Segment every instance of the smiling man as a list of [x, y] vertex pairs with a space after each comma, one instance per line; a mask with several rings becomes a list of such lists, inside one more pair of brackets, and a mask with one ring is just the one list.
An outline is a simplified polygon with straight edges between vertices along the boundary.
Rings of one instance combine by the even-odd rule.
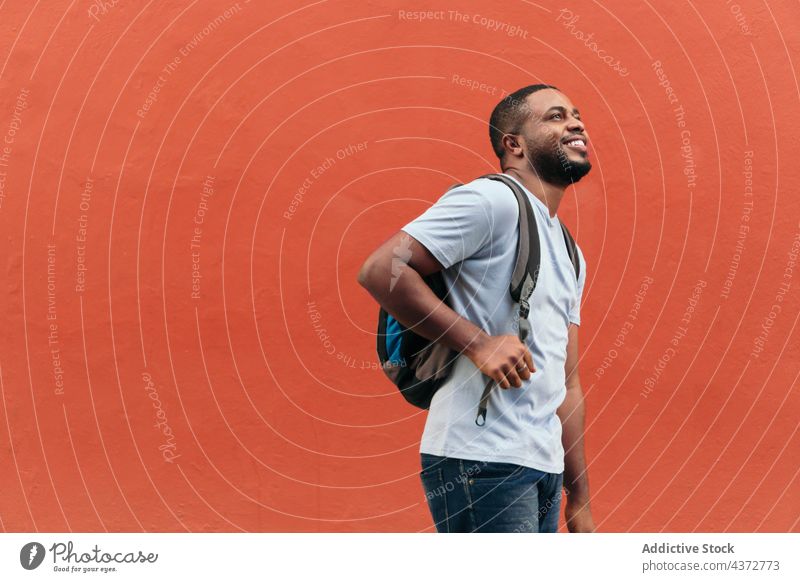
[[[508, 291], [516, 258], [519, 207], [513, 192], [504, 183], [482, 178], [450, 190], [431, 207], [373, 252], [359, 272], [359, 281], [402, 325], [460, 352], [449, 377], [433, 396], [420, 446], [422, 483], [436, 528], [441, 532], [556, 532], [563, 487], [567, 491], [566, 516], [568, 529], [573, 532], [594, 531], [583, 447], [584, 403], [578, 376], [580, 307], [587, 266], [579, 247], [577, 276], [556, 214], [566, 189], [589, 172], [588, 137], [579, 113], [567, 96], [551, 85], [531, 85], [506, 96], [495, 108], [490, 119], [489, 136], [503, 172], [521, 186], [534, 210], [541, 247], [541, 260], [537, 285], [530, 299], [531, 332], [523, 344], [516, 333], [518, 310]], [[486, 375], [501, 387], [489, 393], [490, 414], [482, 426], [475, 423], [475, 406], [483, 392]], [[452, 308], [442, 303], [422, 278], [440, 270], [449, 289]]]

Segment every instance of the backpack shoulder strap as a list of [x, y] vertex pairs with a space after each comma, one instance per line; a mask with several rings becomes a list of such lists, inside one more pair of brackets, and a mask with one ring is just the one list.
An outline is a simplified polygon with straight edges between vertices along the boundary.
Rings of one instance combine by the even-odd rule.
[[[540, 265], [540, 246], [538, 230], [533, 209], [525, 193], [514, 180], [505, 175], [494, 173], [478, 177], [502, 182], [512, 190], [519, 206], [519, 218], [518, 227], [520, 235], [518, 241], [516, 259], [509, 290], [513, 300], [519, 303], [522, 297], [524, 317], [527, 317], [527, 300], [533, 292], [537, 282]], [[456, 183], [448, 187], [449, 191], [464, 184]]]
[[[480, 177], [502, 182], [513, 191], [519, 207], [519, 219], [517, 225], [519, 234], [518, 239], [516, 260], [509, 289], [512, 299], [519, 304], [518, 335], [523, 344], [530, 332], [530, 325], [528, 318], [530, 311], [529, 299], [536, 285], [540, 266], [540, 244], [537, 224], [532, 206], [525, 193], [514, 179], [502, 174], [489, 174]], [[490, 377], [486, 384], [479, 402], [478, 411], [475, 422], [479, 426], [483, 426], [485, 422], [489, 398], [494, 382]]]
[[509, 290], [514, 302], [522, 302], [525, 307], [523, 317], [527, 317], [527, 300], [535, 288], [540, 267], [540, 246], [539, 235], [534, 212], [526, 194], [512, 178], [502, 174], [488, 174], [480, 177], [502, 182], [510, 188], [516, 197], [519, 208], [519, 220], [518, 224], [519, 234], [516, 259]]
[[576, 280], [579, 280], [580, 270], [580, 262], [576, 243], [574, 239], [564, 223], [559, 220], [559, 223], [561, 227], [564, 238], [565, 244], [567, 248], [569, 256], [575, 271]]

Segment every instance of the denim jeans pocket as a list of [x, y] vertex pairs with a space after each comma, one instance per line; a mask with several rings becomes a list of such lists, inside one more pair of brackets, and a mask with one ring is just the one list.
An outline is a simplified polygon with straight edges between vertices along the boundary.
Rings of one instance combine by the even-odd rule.
[[536, 482], [531, 480], [531, 476], [525, 467], [495, 467], [489, 472], [468, 479], [471, 514], [477, 532], [509, 532], [530, 530], [535, 531], [539, 529], [536, 514], [538, 507], [538, 494]]
[[493, 462], [464, 461], [464, 473], [467, 478], [469, 484], [496, 484], [513, 481], [520, 477], [525, 472], [525, 467], [511, 463]]
[[426, 500], [436, 527], [438, 532], [445, 532], [449, 531], [448, 520], [447, 494], [448, 492], [447, 485], [444, 481], [443, 472], [441, 468], [432, 467], [423, 469], [420, 473], [420, 478], [425, 492]]

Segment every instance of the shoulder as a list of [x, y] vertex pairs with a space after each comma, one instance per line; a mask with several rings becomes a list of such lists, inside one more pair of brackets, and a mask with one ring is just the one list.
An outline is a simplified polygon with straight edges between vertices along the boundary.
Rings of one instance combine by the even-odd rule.
[[471, 196], [480, 201], [483, 206], [495, 219], [500, 221], [509, 220], [516, 221], [518, 218], [519, 208], [516, 198], [510, 188], [501, 182], [486, 178], [478, 178], [449, 190], [446, 195], [462, 196], [464, 195]]

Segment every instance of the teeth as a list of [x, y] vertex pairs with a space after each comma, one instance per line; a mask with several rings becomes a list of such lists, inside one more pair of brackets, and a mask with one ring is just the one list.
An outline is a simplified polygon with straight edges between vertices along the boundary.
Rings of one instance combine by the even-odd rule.
[[585, 145], [584, 141], [580, 139], [575, 139], [577, 140], [574, 140], [567, 142], [567, 145], [578, 145], [585, 146]]

